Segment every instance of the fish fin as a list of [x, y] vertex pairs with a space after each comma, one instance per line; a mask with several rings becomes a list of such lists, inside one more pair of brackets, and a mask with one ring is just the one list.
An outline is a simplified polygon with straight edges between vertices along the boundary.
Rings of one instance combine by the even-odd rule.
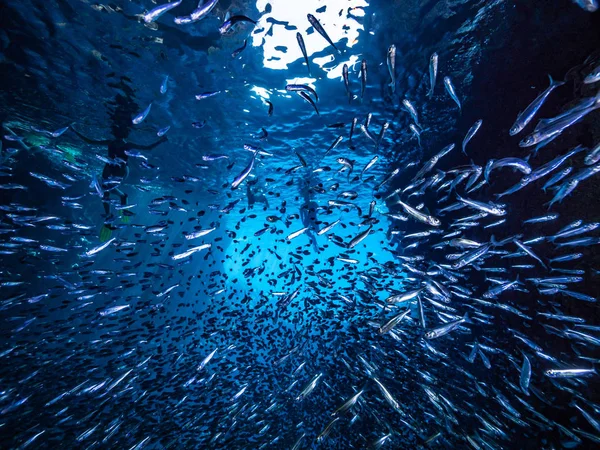
[[492, 245], [493, 246], [497, 245], [497, 242], [494, 235], [492, 235], [490, 241]]
[[565, 84], [567, 83], [564, 81], [555, 81], [549, 73], [548, 75], [551, 87], [559, 87]]
[[599, 90], [595, 97], [595, 101], [594, 105], [596, 106], [600, 104], [600, 90]]
[[112, 234], [112, 230], [108, 227], [105, 225], [102, 226], [100, 233], [100, 241], [102, 242], [106, 242], [111, 238]]
[[470, 313], [466, 312], [463, 317], [464, 321], [467, 323], [471, 323], [471, 324], [473, 323], [469, 316], [469, 314]]

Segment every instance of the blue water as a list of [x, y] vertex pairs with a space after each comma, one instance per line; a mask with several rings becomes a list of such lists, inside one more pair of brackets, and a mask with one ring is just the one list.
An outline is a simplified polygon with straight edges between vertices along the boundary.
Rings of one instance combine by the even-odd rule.
[[[443, 1], [323, 0], [220, 0], [204, 18], [192, 24], [176, 24], [173, 19], [191, 14], [197, 2], [186, 0], [150, 24], [141, 15], [159, 5], [149, 1], [106, 2], [9, 0], [0, 6], [2, 162], [1, 167], [0, 448], [238, 449], [595, 448], [600, 441], [599, 374], [553, 379], [547, 370], [597, 368], [599, 338], [597, 228], [575, 236], [592, 241], [563, 249], [547, 238], [573, 222], [598, 223], [598, 176], [585, 179], [569, 197], [547, 209], [555, 192], [541, 189], [550, 176], [498, 201], [495, 196], [519, 182], [523, 174], [509, 168], [494, 169], [487, 184], [468, 194], [464, 170], [484, 169], [491, 159], [522, 157], [533, 170], [579, 145], [585, 148], [560, 167], [587, 168], [584, 158], [600, 141], [600, 113], [595, 109], [534, 155], [518, 145], [540, 119], [554, 117], [597, 93], [599, 85], [582, 82], [600, 62], [600, 13], [590, 13], [571, 1], [447, 0]], [[508, 132], [518, 114], [549, 86], [548, 75], [567, 83], [553, 91], [527, 129], [514, 138]], [[458, 196], [504, 204], [506, 222], [490, 228], [500, 217], [477, 217], [475, 208], [443, 212]], [[454, 236], [485, 244], [509, 239], [476, 262], [459, 269], [451, 267], [467, 250], [447, 245]], [[457, 146], [423, 178], [445, 177], [416, 196], [420, 187], [408, 188], [420, 167], [452, 142]], [[398, 199], [441, 221], [440, 228], [389, 216], [403, 214]], [[318, 93], [317, 109], [286, 87], [289, 83], [307, 85]], [[241, 22], [222, 36], [218, 30], [226, 18], [244, 14], [258, 23]], [[536, 285], [530, 278], [580, 276], [562, 286]], [[434, 51], [440, 56], [434, 95], [430, 98], [429, 60]], [[462, 318], [469, 318], [444, 336], [429, 340], [426, 333]], [[402, 101], [406, 98], [417, 108], [420, 144], [408, 125], [415, 123]], [[307, 13], [319, 19], [339, 53], [308, 23]], [[388, 304], [388, 297], [422, 288], [418, 296], [402, 304]], [[461, 145], [468, 130], [480, 118], [483, 124], [462, 155]], [[491, 299], [483, 296], [492, 288], [518, 279], [520, 283]], [[462, 106], [460, 111], [443, 86], [446, 75], [451, 78]], [[396, 46], [393, 91], [386, 59], [390, 45]], [[523, 220], [557, 212], [553, 221], [523, 226]], [[380, 332], [385, 323], [407, 309], [407, 314], [390, 332]], [[511, 238], [526, 242], [543, 263], [520, 251]], [[311, 67], [306, 67], [295, 33], [302, 33]], [[524, 358], [531, 362], [529, 389], [522, 387]], [[581, 252], [577, 260], [550, 265], [551, 258]], [[341, 78], [344, 63], [349, 67], [350, 97]], [[361, 61], [367, 64], [367, 81], [361, 93]], [[232, 186], [253, 160], [251, 171], [236, 188]], [[150, 112], [139, 124], [131, 121], [151, 104]], [[337, 409], [359, 392], [358, 400], [341, 411]], [[550, 272], [547, 265], [580, 273]], [[127, 162], [113, 161], [114, 151]]]

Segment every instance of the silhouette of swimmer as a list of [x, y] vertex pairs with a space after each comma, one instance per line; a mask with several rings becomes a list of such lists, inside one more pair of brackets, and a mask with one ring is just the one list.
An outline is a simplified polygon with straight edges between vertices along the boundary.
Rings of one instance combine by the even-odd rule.
[[[127, 195], [119, 188], [129, 174], [128, 159], [127, 151], [136, 150], [151, 150], [168, 139], [164, 136], [153, 144], [147, 145], [136, 144], [127, 140], [133, 126], [132, 119], [140, 109], [133, 99], [134, 95], [133, 89], [125, 83], [126, 77], [121, 77], [120, 83], [110, 85], [121, 90], [123, 94], [117, 93], [113, 101], [108, 103], [112, 137], [111, 139], [99, 140], [89, 138], [73, 128], [74, 132], [87, 144], [107, 146], [109, 162], [105, 164], [102, 172], [100, 186], [103, 193], [103, 203], [106, 220], [101, 231], [101, 240], [108, 240], [115, 227], [111, 225], [113, 217], [110, 210], [110, 198], [113, 193], [119, 197], [121, 206], [127, 206]], [[128, 215], [122, 215], [123, 222], [128, 222]]]
[[266, 196], [261, 188], [255, 187], [258, 183], [258, 179], [254, 179], [247, 182], [246, 186], [247, 190], [247, 194], [248, 208], [252, 209], [255, 203], [262, 203], [266, 206], [264, 208], [265, 212], [269, 207], [269, 203]]

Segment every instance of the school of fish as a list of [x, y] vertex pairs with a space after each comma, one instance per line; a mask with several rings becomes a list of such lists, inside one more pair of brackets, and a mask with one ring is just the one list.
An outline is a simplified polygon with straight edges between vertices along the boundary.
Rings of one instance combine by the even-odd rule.
[[[0, 230], [1, 344], [0, 430], [3, 448], [247, 449], [370, 448], [471, 448], [476, 450], [514, 448], [523, 436], [545, 443], [536, 448], [594, 448], [600, 444], [599, 345], [598, 273], [588, 262], [600, 244], [600, 223], [562, 215], [555, 210], [578, 195], [596, 201], [589, 185], [600, 171], [600, 145], [564, 147], [560, 140], [588, 119], [600, 120], [600, 68], [587, 67], [584, 82], [597, 91], [556, 109], [547, 105], [558, 90], [569, 88], [559, 73], [526, 99], [508, 131], [512, 145], [503, 149], [503, 158], [489, 159], [480, 136], [492, 123], [478, 119], [456, 140], [432, 149], [421, 143], [428, 130], [426, 109], [442, 103], [458, 117], [473, 105], [461, 94], [461, 80], [447, 72], [444, 52], [423, 55], [421, 96], [407, 99], [396, 68], [402, 57], [398, 43], [388, 44], [383, 62], [360, 55], [355, 66], [344, 65], [338, 89], [318, 90], [322, 77], [304, 41], [308, 31], [320, 34], [333, 58], [353, 51], [332, 40], [317, 11], [309, 11], [303, 29], [287, 31], [301, 53], [305, 70], [293, 77], [314, 76], [317, 82], [270, 87], [282, 95], [264, 102], [266, 118], [293, 101], [329, 124], [322, 97], [335, 97], [347, 112], [347, 120], [327, 126], [328, 148], [269, 145], [275, 132], [267, 124], [236, 148], [229, 146], [189, 163], [190, 173], [174, 176], [154, 162], [155, 153], [128, 149], [129, 162], [144, 173], [135, 185], [127, 204], [109, 201], [116, 215], [105, 219], [114, 229], [109, 239], [99, 240], [97, 224], [81, 213], [88, 201], [101, 211], [104, 186], [84, 161], [65, 159], [62, 179], [36, 167], [17, 180], [9, 157], [31, 148], [27, 135], [42, 136], [50, 142], [42, 151], [63, 156], [62, 139], [85, 146], [75, 133], [79, 125], [65, 124], [53, 131], [33, 124], [26, 133], [3, 128], [7, 155], [0, 168], [2, 223]], [[137, 26], [191, 26], [214, 15], [219, 0], [202, 1], [191, 11], [181, 0], [154, 5], [139, 15]], [[248, 34], [262, 23], [249, 13], [220, 17], [219, 35]], [[386, 94], [395, 100], [396, 118], [364, 110], [380, 76]], [[190, 92], [187, 101], [216, 108], [231, 92], [226, 80], [213, 90]], [[148, 92], [147, 100], [130, 120], [133, 127], [146, 126], [160, 105]], [[177, 72], [161, 75], [155, 97], [166, 96], [177, 82]], [[418, 145], [423, 157], [391, 158], [392, 147]], [[544, 203], [529, 201], [527, 217], [516, 213], [516, 198], [545, 198]], [[161, 174], [174, 187], [155, 196], [151, 186]], [[59, 202], [34, 203], [35, 192], [45, 190], [60, 197]], [[178, 134], [175, 124], [164, 123], [154, 131], [161, 139]], [[233, 60], [255, 50], [244, 37], [231, 55]], [[586, 12], [598, 10], [596, 0], [573, 0]], [[98, 149], [87, 147], [101, 163], [116, 164]], [[257, 179], [265, 184], [259, 201], [249, 200], [258, 194]]]

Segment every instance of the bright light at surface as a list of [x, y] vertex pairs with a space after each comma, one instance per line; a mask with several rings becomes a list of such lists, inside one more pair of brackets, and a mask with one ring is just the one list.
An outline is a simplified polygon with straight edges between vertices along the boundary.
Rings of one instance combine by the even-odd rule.
[[[351, 55], [349, 60], [341, 63], [332, 68], [328, 68], [324, 67], [323, 69], [327, 72], [327, 78], [332, 79], [343, 79], [343, 65], [347, 64], [350, 72], [356, 72], [354, 66], [359, 63], [359, 57], [355, 55]], [[349, 77], [352, 77], [351, 73]]]
[[[323, 51], [330, 45], [315, 29], [309, 36], [306, 31], [312, 27], [307, 18], [307, 14], [313, 14], [321, 24], [333, 42], [337, 45], [342, 39], [346, 40], [345, 47], [353, 47], [358, 41], [359, 31], [363, 30], [363, 26], [353, 18], [364, 16], [364, 8], [368, 6], [368, 0], [257, 0], [257, 7], [258, 11], [264, 11], [267, 4], [271, 4], [273, 10], [259, 19], [256, 29], [262, 29], [262, 31], [252, 35], [252, 45], [256, 47], [261, 46], [264, 52], [263, 67], [279, 70], [287, 69], [288, 64], [304, 57], [296, 40], [296, 33], [300, 32], [303, 36], [308, 55]], [[332, 62], [332, 57], [313, 59], [310, 63], [321, 67]], [[270, 17], [278, 22], [287, 22], [289, 27], [295, 26], [298, 30], [287, 30], [284, 25], [267, 22]], [[316, 11], [325, 8], [323, 12]]]
[[315, 85], [314, 84], [317, 80], [314, 78], [302, 77], [299, 77], [295, 78], [286, 80], [286, 84], [296, 84], [307, 85], [312, 88], [315, 89]]
[[269, 99], [271, 94], [269, 90], [266, 89], [258, 86], [253, 86], [250, 90], [255, 93], [261, 98], [265, 100]]

